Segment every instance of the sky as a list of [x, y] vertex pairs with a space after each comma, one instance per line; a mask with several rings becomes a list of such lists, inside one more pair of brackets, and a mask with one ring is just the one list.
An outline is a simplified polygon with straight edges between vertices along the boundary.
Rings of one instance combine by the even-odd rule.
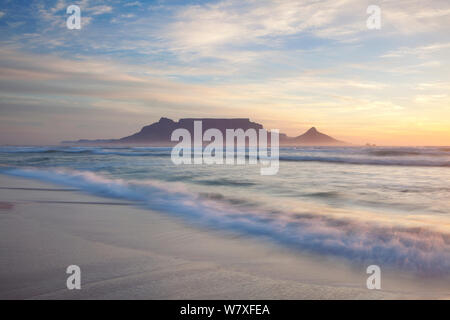
[[[446, 0], [310, 0], [136, 1], [67, 0], [47, 1], [0, 0], [0, 144], [26, 145], [37, 144], [56, 144], [63, 140], [94, 138], [119, 138], [133, 133], [163, 117], [175, 119], [190, 117], [244, 117], [263, 124], [266, 129], [278, 129], [291, 136], [297, 136], [312, 126], [338, 139], [357, 144], [374, 143], [378, 145], [450, 145], [450, 2]], [[81, 11], [81, 29], [67, 29], [67, 6], [77, 4]], [[369, 4], [380, 7], [381, 29], [368, 29], [367, 24]]]

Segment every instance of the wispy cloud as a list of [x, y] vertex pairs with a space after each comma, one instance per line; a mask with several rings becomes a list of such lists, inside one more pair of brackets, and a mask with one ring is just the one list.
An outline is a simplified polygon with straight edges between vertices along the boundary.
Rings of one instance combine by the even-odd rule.
[[111, 6], [105, 5], [97, 5], [99, 6], [88, 7], [84, 9], [89, 13], [93, 15], [100, 15], [108, 13], [111, 13], [113, 9]]
[[125, 6], [126, 7], [130, 7], [134, 6], [141, 7], [142, 5], [142, 3], [138, 1], [133, 1], [135, 2], [129, 2], [125, 3], [124, 7]]
[[[232, 0], [228, 0], [212, 4], [187, 6], [176, 10], [174, 21], [163, 28], [162, 36], [168, 43], [173, 50], [199, 54], [205, 56], [214, 56], [228, 46], [235, 48], [245, 47], [255, 45], [277, 46], [281, 37], [304, 33], [311, 33], [336, 38], [355, 33], [363, 30], [365, 7], [359, 3], [351, 0], [315, 1], [249, 1], [245, 2]], [[360, 7], [359, 24], [344, 19], [350, 10], [356, 10]]]
[[450, 42], [446, 43], [436, 43], [423, 46], [411, 47], [402, 47], [386, 53], [381, 56], [383, 58], [400, 58], [409, 55], [418, 56], [416, 57], [424, 58], [429, 57], [429, 55], [445, 49], [450, 49]]

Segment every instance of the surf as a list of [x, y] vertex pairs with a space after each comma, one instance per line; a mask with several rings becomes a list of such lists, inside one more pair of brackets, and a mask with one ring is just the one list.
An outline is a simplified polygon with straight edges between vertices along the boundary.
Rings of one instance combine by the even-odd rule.
[[68, 169], [3, 168], [0, 172], [9, 175], [33, 179], [76, 188], [96, 195], [133, 201], [135, 205], [175, 216], [190, 224], [210, 228], [228, 230], [252, 236], [257, 236], [289, 247], [293, 249], [340, 257], [357, 262], [376, 262], [421, 273], [434, 274], [448, 274], [450, 270], [450, 234], [426, 229], [403, 226], [386, 226], [349, 219], [340, 219], [322, 214], [297, 214], [293, 216], [281, 211], [275, 214], [255, 205], [249, 207], [235, 206], [219, 197], [205, 197], [190, 190], [188, 186], [178, 183], [171, 184], [166, 182], [150, 180], [130, 180], [109, 178], [93, 172]]

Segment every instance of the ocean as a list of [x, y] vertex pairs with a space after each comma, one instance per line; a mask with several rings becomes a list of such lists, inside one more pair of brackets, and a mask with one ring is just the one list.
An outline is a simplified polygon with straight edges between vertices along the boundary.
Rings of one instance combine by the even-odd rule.
[[174, 165], [171, 160], [171, 148], [137, 147], [72, 147], [50, 146], [17, 147], [0, 147], [0, 173], [44, 181], [104, 197], [125, 199], [139, 206], [180, 218], [185, 223], [218, 230], [229, 230], [244, 235], [260, 237], [299, 252], [310, 252], [319, 255], [337, 257], [356, 263], [372, 264], [425, 275], [449, 275], [450, 269], [450, 147], [304, 147], [280, 148], [279, 174], [271, 176], [260, 176], [260, 165]]

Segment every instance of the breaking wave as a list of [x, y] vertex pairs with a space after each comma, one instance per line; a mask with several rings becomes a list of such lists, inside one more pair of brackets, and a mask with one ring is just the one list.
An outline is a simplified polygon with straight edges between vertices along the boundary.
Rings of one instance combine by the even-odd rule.
[[192, 223], [232, 230], [246, 234], [263, 236], [285, 245], [295, 248], [323, 254], [328, 254], [362, 262], [370, 262], [389, 265], [429, 274], [450, 274], [450, 234], [444, 233], [423, 228], [388, 226], [348, 219], [339, 219], [319, 214], [295, 214], [287, 212], [268, 212], [256, 204], [243, 206], [230, 200], [219, 194], [196, 194], [183, 184], [171, 184], [153, 180], [134, 180], [112, 179], [90, 172], [85, 172], [66, 169], [2, 168], [0, 172], [10, 175], [31, 178], [72, 187], [97, 195], [128, 200], [150, 209], [178, 216]]

